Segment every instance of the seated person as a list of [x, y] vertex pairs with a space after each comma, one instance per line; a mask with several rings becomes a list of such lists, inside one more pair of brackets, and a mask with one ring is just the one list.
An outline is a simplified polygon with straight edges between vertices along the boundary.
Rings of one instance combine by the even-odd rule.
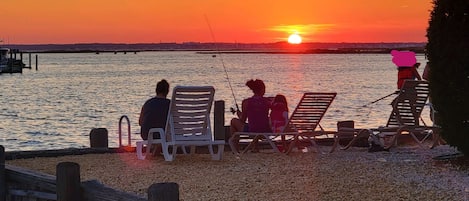
[[[272, 132], [269, 121], [269, 111], [271, 106], [271, 102], [268, 98], [264, 97], [265, 91], [265, 85], [263, 81], [258, 79], [254, 80], [250, 79], [246, 84], [253, 92], [253, 96], [242, 101], [242, 111], [237, 111], [238, 118], [232, 118], [230, 125], [230, 132], [231, 136], [236, 132], [255, 132], [259, 133], [266, 132]], [[239, 136], [234, 139], [236, 149], [239, 150]], [[245, 122], [248, 120], [249, 124]], [[258, 139], [253, 139], [256, 141]]]
[[[164, 79], [157, 83], [156, 90], [156, 96], [146, 101], [141, 110], [139, 120], [139, 124], [141, 127], [141, 136], [143, 140], [148, 140], [148, 133], [149, 129], [154, 128], [161, 128], [165, 129], [170, 102], [167, 98], [169, 91], [169, 83]], [[159, 139], [159, 136], [154, 136], [154, 139]]]
[[274, 133], [278, 133], [283, 132], [284, 128], [285, 128], [287, 123], [288, 123], [288, 109], [286, 97], [284, 95], [278, 94], [274, 99], [272, 103], [270, 117], [271, 126]]

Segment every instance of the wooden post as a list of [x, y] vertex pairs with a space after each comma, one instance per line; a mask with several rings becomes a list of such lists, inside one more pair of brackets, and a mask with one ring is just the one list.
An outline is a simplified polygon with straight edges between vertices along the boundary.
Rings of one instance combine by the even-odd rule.
[[1, 144], [0, 146], [0, 201], [6, 201], [6, 196], [7, 198], [6, 191], [7, 187], [5, 165], [5, 149]]
[[29, 63], [29, 68], [33, 67], [31, 65], [31, 53], [29, 53], [29, 61], [28, 59]]
[[225, 140], [225, 130], [224, 126], [225, 116], [225, 102], [222, 100], [217, 100], [219, 101], [215, 101], [214, 108], [214, 139], [217, 140]]
[[151, 185], [148, 189], [148, 201], [179, 201], [179, 187], [177, 183], [173, 183], [171, 182], [169, 183], [155, 183]]
[[35, 61], [36, 68], [36, 72], [38, 69], [38, 56], [36, 53], [35, 57], [36, 63]]
[[72, 162], [62, 162], [57, 165], [56, 169], [57, 201], [79, 201], [83, 200], [82, 197], [81, 185], [80, 176], [80, 169], [79, 164]]
[[90, 147], [93, 148], [108, 148], [108, 132], [106, 128], [93, 128], [90, 133]]

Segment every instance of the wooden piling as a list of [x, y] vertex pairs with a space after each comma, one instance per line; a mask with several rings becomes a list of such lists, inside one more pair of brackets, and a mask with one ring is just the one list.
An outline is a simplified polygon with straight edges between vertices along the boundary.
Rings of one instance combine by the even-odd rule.
[[106, 128], [93, 128], [90, 133], [90, 147], [93, 148], [108, 148], [108, 132]]
[[31, 62], [32, 64], [31, 59], [31, 53], [29, 53], [28, 57], [29, 55], [29, 61], [28, 59], [29, 65], [28, 65], [30, 69], [32, 67]]
[[82, 197], [81, 187], [80, 174], [80, 169], [79, 164], [72, 162], [60, 162], [56, 167], [56, 173], [57, 197], [57, 201], [79, 201], [83, 200]]
[[7, 190], [6, 192], [7, 187], [5, 165], [5, 149], [1, 144], [0, 147], [0, 201], [6, 201], [7, 196], [6, 194]]
[[215, 140], [225, 140], [225, 130], [224, 126], [225, 116], [225, 103], [223, 100], [219, 100], [214, 102], [214, 136]]
[[179, 201], [179, 187], [177, 183], [174, 183], [170, 182], [168, 183], [155, 183], [151, 185], [148, 189], [148, 201]]
[[36, 70], [37, 72], [38, 68], [38, 56], [36, 53], [35, 57], [36, 63], [35, 61]]

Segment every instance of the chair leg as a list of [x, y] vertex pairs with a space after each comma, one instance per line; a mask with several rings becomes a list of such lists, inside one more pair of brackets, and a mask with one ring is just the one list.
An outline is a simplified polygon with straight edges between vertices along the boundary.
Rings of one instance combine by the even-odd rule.
[[225, 145], [223, 144], [219, 144], [218, 147], [217, 160], [221, 160], [224, 152]]
[[274, 152], [279, 153], [280, 153], [280, 152], [277, 146], [268, 135], [264, 135], [265, 140], [268, 142], [274, 151]]
[[261, 137], [261, 135], [256, 135], [253, 139], [243, 151], [241, 151], [241, 153], [245, 153], [250, 149], [253, 147], [256, 148], [257, 145], [259, 140]]
[[[147, 143], [146, 141], [137, 141], [136, 144], [136, 150], [137, 158], [140, 160], [144, 160], [146, 158], [146, 154], [143, 154], [143, 151], [144, 145], [147, 145]], [[147, 149], [149, 149], [148, 146], [147, 147]]]
[[424, 148], [422, 144], [426, 138], [425, 136], [422, 140], [420, 140], [416, 137], [418, 136], [415, 136], [414, 132], [410, 131], [409, 130], [409, 135], [411, 135], [411, 136], [417, 143], [421, 148]]
[[315, 143], [314, 137], [308, 137], [308, 138], [310, 141], [312, 145], [312, 147], [316, 147], [314, 148], [316, 149], [318, 153], [324, 154], [324, 153], [320, 148], [316, 142]]
[[334, 134], [334, 142], [330, 151], [329, 152], [329, 153], [333, 153], [337, 147], [339, 143], [339, 139], [340, 140], [338, 135], [336, 134]]
[[224, 146], [226, 145], [220, 144], [218, 146], [217, 153], [214, 153], [213, 148], [214, 145], [207, 145], [209, 146], [209, 150], [212, 158], [212, 160], [221, 160], [222, 158], [222, 157], [224, 150]]
[[439, 128], [435, 128], [431, 130], [433, 131], [432, 135], [432, 140], [433, 142], [431, 146], [429, 147], [432, 149], [437, 146], [442, 144], [446, 144], [446, 143], [441, 137], [439, 133]]
[[291, 141], [288, 147], [288, 148], [285, 153], [288, 154], [292, 151], [295, 146], [297, 146], [298, 136], [299, 135], [295, 135]]
[[166, 161], [173, 161], [175, 157], [177, 150], [177, 146], [174, 146], [173, 144], [172, 149], [170, 154], [170, 150], [169, 152], [170, 145], [167, 145], [169, 144], [163, 142], [162, 145], [162, 149], [165, 160]]
[[[153, 138], [148, 138], [147, 141], [146, 152], [146, 156], [151, 156], [149, 155], [153, 154], [155, 153], [151, 153], [151, 147], [153, 143]], [[149, 133], [150, 137], [152, 137], [151, 133], [150, 135]]]

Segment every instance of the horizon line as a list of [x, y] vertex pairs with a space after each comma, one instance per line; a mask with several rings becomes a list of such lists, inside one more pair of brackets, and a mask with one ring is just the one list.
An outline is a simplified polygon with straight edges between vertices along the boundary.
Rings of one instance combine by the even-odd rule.
[[[289, 44], [285, 41], [273, 42], [251, 42], [253, 43], [245, 42], [206, 42], [188, 41], [185, 42], [138, 42], [134, 43], [114, 42], [93, 42], [71, 43], [22, 43], [0, 44], [1, 45], [69, 45], [92, 44], [108, 44], [121, 45], [144, 44]], [[407, 44], [418, 43], [416, 44], [428, 43], [428, 41], [423, 42], [304, 42], [300, 44], [291, 44], [294, 45], [299, 46], [307, 44]]]

